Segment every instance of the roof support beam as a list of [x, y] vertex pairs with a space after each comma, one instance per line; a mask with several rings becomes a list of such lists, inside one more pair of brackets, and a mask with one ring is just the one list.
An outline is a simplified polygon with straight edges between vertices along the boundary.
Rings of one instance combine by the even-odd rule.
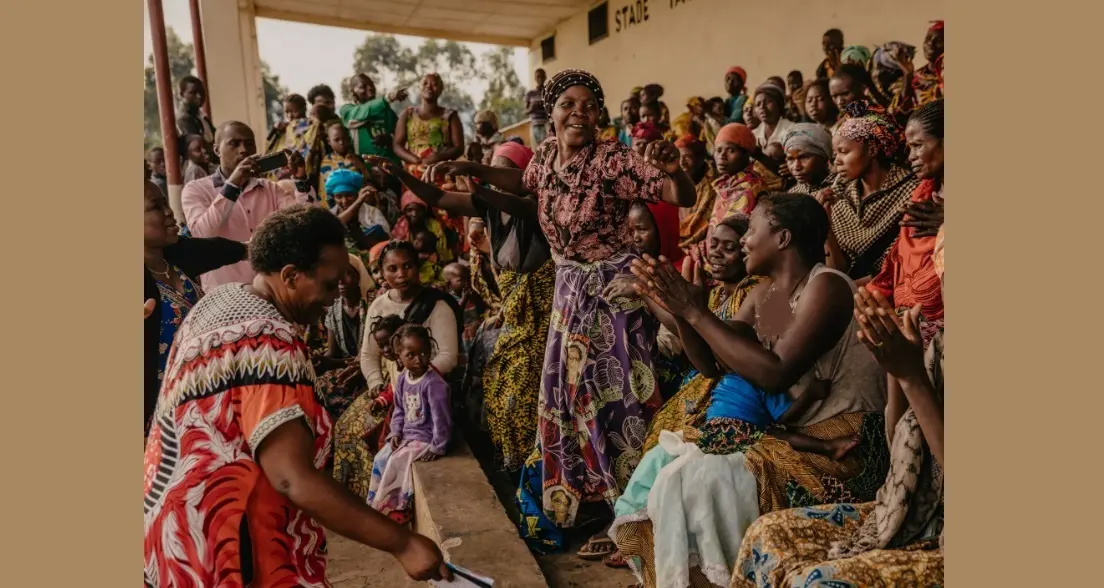
[[256, 16], [259, 17], [343, 28], [357, 29], [366, 31], [442, 39], [463, 42], [472, 42], [519, 47], [529, 47], [531, 41], [526, 38], [479, 34], [445, 30], [378, 23], [367, 20], [360, 20], [347, 18], [305, 14], [292, 11], [272, 9], [256, 6]]

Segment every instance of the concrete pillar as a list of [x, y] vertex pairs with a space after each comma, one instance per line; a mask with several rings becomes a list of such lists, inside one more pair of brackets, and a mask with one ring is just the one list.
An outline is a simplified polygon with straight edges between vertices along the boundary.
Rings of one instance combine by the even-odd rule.
[[[202, 16], [199, 4], [199, 0], [189, 0], [189, 5], [192, 24], [193, 44], [197, 74], [206, 89], [210, 87], [207, 73], [205, 47], [202, 30]], [[205, 96], [205, 101], [203, 109], [207, 116], [211, 119], [210, 98], [209, 91]]]
[[166, 168], [167, 196], [172, 210], [178, 222], [183, 223], [184, 219], [181, 203], [182, 178], [177, 139], [172, 83], [167, 52], [166, 32], [164, 22], [164, 15], [161, 0], [148, 0], [148, 11], [150, 22], [150, 28], [153, 44], [154, 64], [162, 138]]
[[262, 143], [267, 133], [267, 125], [255, 20], [255, 6], [253, 0], [200, 0], [203, 39], [205, 47], [208, 91], [210, 107], [218, 117], [212, 121], [217, 128], [222, 122], [234, 120], [248, 124], [257, 136], [258, 143]]

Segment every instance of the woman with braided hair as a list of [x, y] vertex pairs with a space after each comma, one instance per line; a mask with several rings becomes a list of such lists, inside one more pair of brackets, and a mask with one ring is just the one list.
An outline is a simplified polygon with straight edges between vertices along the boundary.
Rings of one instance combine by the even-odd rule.
[[[605, 94], [596, 78], [588, 72], [570, 68], [553, 76], [545, 86], [545, 104], [550, 107], [556, 136], [541, 144], [525, 170], [489, 167], [466, 162], [443, 162], [427, 171], [427, 178], [442, 174], [474, 176], [509, 193], [537, 196], [537, 218], [550, 246], [556, 267], [556, 282], [538, 408], [538, 447], [526, 463], [519, 490], [520, 528], [535, 550], [557, 550], [563, 546], [562, 529], [581, 525], [580, 505], [602, 503], [612, 507], [640, 458], [648, 421], [661, 404], [653, 362], [658, 324], [638, 298], [612, 295], [635, 281], [628, 268], [639, 256], [627, 221], [632, 201], [663, 202], [684, 208], [695, 204], [695, 183], [680, 166], [678, 149], [663, 140], [650, 143], [642, 157], [619, 142], [596, 140], [596, 129]], [[600, 559], [613, 550], [612, 541], [599, 532], [579, 552], [582, 557]]]
[[848, 117], [835, 132], [833, 139], [837, 180], [832, 187], [820, 192], [817, 197], [830, 211], [832, 231], [828, 240], [831, 267], [843, 271], [860, 285], [865, 285], [881, 268], [886, 255], [897, 238], [904, 207], [920, 183], [912, 171], [898, 164], [904, 142], [900, 129], [889, 116], [875, 110], [865, 100], [848, 104], [845, 110]]
[[920, 325], [925, 344], [929, 343], [936, 332], [942, 328], [944, 314], [941, 284], [935, 273], [932, 257], [934, 251], [936, 235], [943, 221], [943, 100], [936, 100], [917, 109], [910, 118], [905, 130], [905, 136], [909, 150], [909, 161], [913, 172], [921, 179], [905, 208], [905, 219], [901, 221], [897, 239], [886, 256], [881, 270], [866, 287], [872, 292], [878, 292], [893, 303], [900, 314], [916, 305], [921, 305]]

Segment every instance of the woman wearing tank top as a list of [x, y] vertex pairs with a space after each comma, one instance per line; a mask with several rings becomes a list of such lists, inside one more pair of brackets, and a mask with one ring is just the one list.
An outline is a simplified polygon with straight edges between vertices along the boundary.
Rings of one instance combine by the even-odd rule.
[[[646, 586], [728, 585], [745, 529], [761, 514], [786, 507], [834, 502], [839, 495], [873, 497], [888, 468], [882, 413], [885, 407], [885, 374], [857, 339], [853, 314], [855, 285], [847, 276], [824, 265], [824, 246], [829, 228], [827, 215], [813, 197], [794, 194], [765, 195], [752, 214], [749, 230], [741, 241], [749, 273], [766, 278], [748, 296], [733, 321], [725, 322], [708, 312], [698, 289], [681, 278], [668, 264], [649, 259], [633, 265], [640, 282], [639, 292], [671, 311], [677, 319], [683, 347], [700, 372], [722, 376], [696, 440], [668, 431], [661, 434], [659, 445], [645, 455], [615, 509], [616, 520], [610, 534], [641, 583]], [[803, 410], [781, 431], [776, 424], [758, 428], [725, 411], [742, 403], [725, 401], [726, 391], [750, 386], [763, 392], [768, 412], [778, 394], [799, 402]], [[843, 439], [833, 456], [802, 452], [783, 439], [794, 433], [819, 439]]]

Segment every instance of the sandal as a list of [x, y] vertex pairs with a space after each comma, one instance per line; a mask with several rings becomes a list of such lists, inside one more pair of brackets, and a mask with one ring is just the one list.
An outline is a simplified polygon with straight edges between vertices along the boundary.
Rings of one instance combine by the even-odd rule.
[[577, 553], [578, 557], [584, 560], [591, 561], [599, 561], [616, 552], [616, 547], [612, 539], [603, 537], [593, 537], [583, 545]]
[[615, 550], [604, 558], [602, 562], [604, 565], [611, 568], [620, 569], [628, 568], [629, 566], [627, 562], [619, 550]]

